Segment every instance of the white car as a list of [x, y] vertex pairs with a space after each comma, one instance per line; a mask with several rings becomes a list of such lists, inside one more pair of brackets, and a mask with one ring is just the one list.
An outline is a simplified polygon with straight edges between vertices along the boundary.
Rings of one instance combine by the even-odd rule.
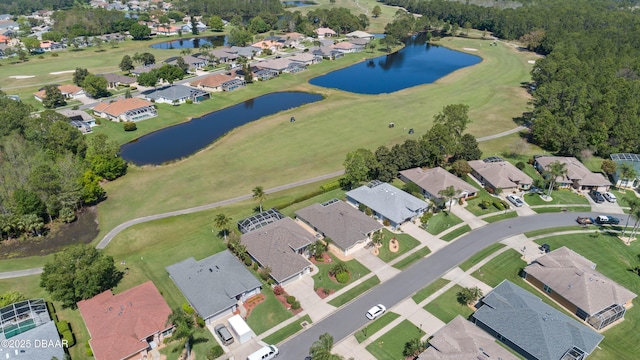
[[508, 195], [507, 198], [511, 203], [517, 207], [520, 207], [524, 205], [524, 203], [518, 196], [512, 195]]
[[604, 194], [603, 192], [603, 197], [609, 202], [613, 203], [617, 201], [617, 199], [615, 195], [613, 193], [609, 192], [605, 192]]
[[382, 304], [378, 304], [370, 309], [369, 310], [366, 314], [366, 316], [369, 320], [373, 320], [384, 313], [386, 311], [386, 307]]

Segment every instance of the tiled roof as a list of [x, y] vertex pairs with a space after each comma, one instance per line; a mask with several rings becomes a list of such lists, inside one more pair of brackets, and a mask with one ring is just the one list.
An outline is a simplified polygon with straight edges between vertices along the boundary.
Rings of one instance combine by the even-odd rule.
[[309, 53], [300, 53], [287, 58], [292, 61], [305, 62], [313, 61], [315, 57], [313, 54]]
[[348, 50], [356, 48], [361, 48], [362, 46], [354, 44], [350, 42], [341, 42], [331, 46], [332, 48], [342, 50]]
[[614, 304], [623, 305], [638, 296], [595, 270], [595, 264], [564, 246], [538, 258], [535, 262], [525, 268], [525, 272], [530, 276], [532, 276], [551, 288], [555, 292], [589, 314], [592, 315]]
[[153, 105], [152, 103], [146, 100], [138, 98], [122, 98], [112, 102], [101, 102], [96, 105], [93, 109], [93, 111], [106, 113], [115, 117], [117, 117], [131, 110], [147, 107]]
[[230, 81], [235, 79], [235, 77], [224, 74], [212, 74], [200, 79], [195, 81], [191, 82], [191, 86], [202, 86], [215, 88], [221, 86], [225, 82]]
[[285, 58], [282, 58], [278, 59], [274, 59], [257, 63], [256, 66], [260, 68], [274, 70], [279, 71], [283, 70], [287, 68], [291, 62], [291, 61]]
[[400, 171], [400, 174], [423, 189], [434, 197], [440, 198], [439, 192], [450, 186], [452, 186], [461, 193], [473, 193], [477, 192], [477, 189], [459, 178], [440, 167], [429, 169], [423, 169], [419, 167]]
[[505, 161], [493, 162], [485, 162], [480, 160], [469, 161], [469, 165], [488, 182], [496, 188], [510, 188], [525, 184], [532, 184], [533, 179], [510, 163]]
[[83, 90], [81, 87], [75, 85], [69, 84], [59, 85], [58, 87], [62, 93], [74, 94], [79, 92]]
[[264, 267], [269, 266], [271, 269], [271, 275], [276, 281], [281, 282], [302, 271], [311, 264], [307, 259], [296, 253], [297, 250], [305, 247], [315, 242], [314, 236], [298, 225], [289, 217], [276, 221], [258, 229], [242, 235], [241, 242], [246, 246], [248, 253]]
[[313, 31], [319, 35], [327, 35], [325, 34], [335, 35], [336, 33], [335, 31], [329, 28], [319, 28]]
[[536, 162], [545, 170], [551, 163], [558, 162], [566, 164], [567, 174], [557, 178], [557, 181], [562, 182], [571, 182], [575, 180], [579, 184], [583, 186], [609, 186], [612, 184], [601, 174], [592, 172], [575, 157], [542, 156], [537, 158]]
[[366, 239], [369, 234], [382, 228], [381, 224], [358, 210], [342, 201], [337, 201], [330, 204], [322, 205], [317, 203], [297, 211], [295, 216], [309, 223], [316, 228], [326, 236], [331, 238], [334, 243], [344, 250], [348, 249], [360, 241]]
[[367, 206], [377, 213], [398, 224], [416, 215], [418, 211], [427, 209], [429, 206], [426, 202], [415, 197], [387, 183], [382, 183], [373, 187], [367, 186], [362, 186], [346, 193], [347, 196]]
[[153, 283], [149, 281], [114, 296], [110, 289], [90, 299], [77, 302], [78, 308], [84, 320], [91, 337], [90, 343], [95, 359], [100, 360], [109, 360], [122, 359], [146, 349], [148, 345], [145, 338], [169, 328], [166, 323], [171, 310]]

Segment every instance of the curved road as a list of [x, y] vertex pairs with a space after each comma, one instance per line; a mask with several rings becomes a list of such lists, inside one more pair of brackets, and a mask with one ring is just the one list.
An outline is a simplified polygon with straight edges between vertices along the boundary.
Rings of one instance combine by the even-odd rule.
[[577, 216], [595, 217], [600, 214], [591, 213], [552, 213], [512, 218], [483, 226], [456, 240], [438, 251], [436, 256], [430, 256], [418, 262], [344, 306], [298, 335], [290, 339], [280, 346], [280, 359], [289, 360], [300, 360], [305, 358], [311, 345], [322, 333], [331, 333], [336, 343], [344, 339], [365, 325], [368, 321], [364, 315], [367, 309], [378, 303], [384, 304], [389, 309], [445, 274], [468, 258], [486, 247], [503, 239], [529, 231], [560, 226], [573, 225]]

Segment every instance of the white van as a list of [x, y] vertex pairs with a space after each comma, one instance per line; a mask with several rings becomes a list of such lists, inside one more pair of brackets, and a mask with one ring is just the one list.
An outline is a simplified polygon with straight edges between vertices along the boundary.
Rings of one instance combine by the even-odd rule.
[[276, 346], [272, 345], [267, 345], [258, 350], [247, 357], [247, 360], [269, 360], [273, 359], [278, 356], [279, 352]]

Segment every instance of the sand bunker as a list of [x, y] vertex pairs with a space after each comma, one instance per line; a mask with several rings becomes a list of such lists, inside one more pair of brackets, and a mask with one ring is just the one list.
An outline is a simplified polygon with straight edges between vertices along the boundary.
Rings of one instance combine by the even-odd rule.
[[30, 76], [9, 76], [9, 78], [14, 79], [24, 79], [36, 77], [32, 75], [28, 75]]
[[48, 74], [55, 75], [56, 75], [68, 73], [73, 73], [76, 71], [74, 70], [65, 70], [67, 71], [64, 71], [52, 72]]
[[467, 47], [463, 48], [463, 50], [470, 51], [478, 51], [478, 49], [474, 48], [465, 48]]
[[528, 60], [528, 63], [531, 64], [535, 64], [536, 61], [534, 60]]

